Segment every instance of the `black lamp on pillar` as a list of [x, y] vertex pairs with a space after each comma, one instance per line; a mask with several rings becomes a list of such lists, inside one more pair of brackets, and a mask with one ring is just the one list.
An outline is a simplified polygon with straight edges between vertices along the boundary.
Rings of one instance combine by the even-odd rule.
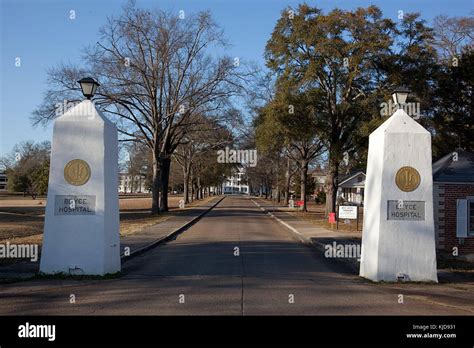
[[405, 104], [407, 97], [410, 93], [411, 92], [407, 87], [403, 86], [398, 86], [400, 87], [395, 88], [392, 93], [392, 97], [395, 103], [396, 105], [397, 103], [398, 108], [401, 108], [402, 105]]
[[92, 78], [88, 77], [84, 78], [80, 79], [82, 80], [76, 81], [80, 84], [82, 91], [83, 95], [88, 99], [90, 100], [94, 95], [97, 89], [100, 85], [99, 83]]

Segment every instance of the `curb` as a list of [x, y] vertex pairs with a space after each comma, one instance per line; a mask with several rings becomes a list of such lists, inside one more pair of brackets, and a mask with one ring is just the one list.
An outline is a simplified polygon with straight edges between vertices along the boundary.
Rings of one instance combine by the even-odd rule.
[[178, 234], [181, 233], [197, 222], [199, 220], [206, 214], [220, 203], [226, 196], [222, 196], [218, 201], [198, 215], [191, 220], [187, 222], [183, 225], [177, 228], [168, 234], [141, 247], [130, 252], [130, 255], [127, 256], [123, 255], [120, 256], [122, 264], [135, 257], [155, 247], [160, 244], [164, 243], [170, 240]]
[[[303, 243], [320, 252], [324, 255], [325, 249], [326, 244], [316, 240], [313, 238], [308, 239], [304, 237], [301, 233], [287, 223], [282, 220], [267, 210], [258, 203], [255, 200], [251, 199], [254, 204], [258, 207], [264, 212], [266, 212], [269, 216], [273, 218], [292, 232], [297, 234], [299, 240]], [[339, 263], [344, 265], [351, 271], [358, 275], [359, 273], [359, 265], [357, 261], [353, 259], [349, 258], [334, 258], [329, 260], [334, 260]], [[333, 239], [333, 240], [337, 242], [337, 239]]]
[[[345, 266], [351, 271], [355, 274], [359, 275], [359, 272], [360, 264], [356, 259], [352, 258], [339, 258], [335, 257], [337, 258], [332, 258], [329, 260], [333, 260]], [[327, 244], [321, 242], [313, 239], [309, 241], [306, 243], [310, 245], [319, 251], [324, 254], [326, 246]], [[337, 242], [336, 238], [332, 240]]]
[[274, 215], [263, 207], [257, 202], [255, 200], [251, 199], [253, 203], [265, 213], [276, 220], [294, 233], [297, 234], [300, 241], [306, 244], [311, 244], [311, 242], [306, 239], [302, 234], [293, 227]]

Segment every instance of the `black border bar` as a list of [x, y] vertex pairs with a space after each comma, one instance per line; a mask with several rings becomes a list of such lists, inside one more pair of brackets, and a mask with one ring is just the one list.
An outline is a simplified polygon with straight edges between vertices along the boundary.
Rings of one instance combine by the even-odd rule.
[[[162, 344], [207, 344], [290, 344], [342, 344], [346, 345], [357, 344], [387, 344], [395, 345], [406, 344], [431, 347], [441, 345], [474, 347], [474, 316], [285, 316], [248, 316], [244, 317], [230, 316], [179, 316], [9, 316], [1, 316], [0, 321], [0, 344], [1, 348], [19, 345], [48, 346], [71, 344], [75, 345], [96, 344], [107, 345], [128, 344], [135, 346], [149, 343]], [[18, 338], [19, 326], [27, 323], [39, 325], [55, 325], [55, 341], [51, 342], [46, 338]], [[434, 333], [456, 334], [456, 338], [407, 338], [407, 334], [432, 334]]]

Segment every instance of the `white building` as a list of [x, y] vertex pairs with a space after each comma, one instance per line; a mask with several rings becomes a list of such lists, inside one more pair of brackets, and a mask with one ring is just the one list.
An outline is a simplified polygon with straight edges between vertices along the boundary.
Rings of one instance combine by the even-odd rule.
[[249, 194], [249, 186], [245, 178], [245, 169], [240, 167], [239, 171], [230, 177], [229, 176], [223, 184], [223, 188], [224, 194]]
[[119, 173], [119, 183], [118, 187], [119, 193], [146, 193], [150, 191], [146, 189], [146, 179], [145, 175], [141, 174], [137, 175], [133, 175], [126, 173]]
[[320, 192], [325, 191], [326, 184], [327, 178], [326, 170], [325, 170], [320, 167], [316, 167], [316, 168], [309, 172], [309, 174], [312, 178], [315, 185], [314, 193], [312, 194], [316, 195]]
[[364, 201], [364, 190], [366, 175], [363, 171], [359, 171], [354, 173], [347, 176], [340, 181], [337, 192], [337, 197], [341, 197], [344, 201], [344, 202], [352, 204], [363, 205]]
[[7, 175], [3, 172], [1, 173], [0, 174], [0, 192], [6, 192], [7, 190], [7, 184], [8, 180]]

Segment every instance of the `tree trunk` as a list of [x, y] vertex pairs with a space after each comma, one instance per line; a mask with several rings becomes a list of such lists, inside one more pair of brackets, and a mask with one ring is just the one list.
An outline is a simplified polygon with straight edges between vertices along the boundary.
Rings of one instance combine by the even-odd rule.
[[193, 202], [194, 196], [194, 172], [192, 167], [190, 170], [190, 177], [189, 181], [190, 193], [189, 198], [190, 196], [190, 202]]
[[189, 202], [189, 167], [185, 166], [183, 168], [183, 178], [184, 176], [183, 183], [183, 192], [185, 204], [188, 204]]
[[152, 185], [151, 189], [152, 193], [152, 204], [151, 213], [154, 214], [159, 214], [160, 210], [159, 207], [159, 203], [160, 181], [160, 170], [159, 163], [155, 158], [153, 161], [153, 168]]
[[287, 157], [287, 164], [285, 176], [286, 183], [285, 184], [285, 198], [284, 196], [285, 201], [285, 205], [287, 205], [289, 204], [289, 200], [290, 182], [290, 159], [291, 158]]
[[280, 186], [279, 169], [279, 162], [277, 162], [276, 167], [276, 199], [279, 204], [281, 200], [280, 190]]
[[196, 188], [196, 197], [198, 200], [202, 199], [202, 194], [201, 187], [200, 178], [198, 175], [197, 179]]
[[161, 193], [159, 202], [159, 206], [160, 212], [164, 212], [168, 211], [168, 192], [169, 176], [171, 163], [171, 159], [167, 157], [164, 157], [161, 162], [160, 179], [161, 185], [160, 190], [161, 188]]
[[326, 206], [326, 215], [329, 216], [329, 213], [336, 211], [336, 201], [338, 184], [337, 181], [338, 177], [339, 163], [336, 155], [330, 156], [328, 172], [326, 184], [327, 185]]
[[300, 188], [301, 192], [300, 193], [300, 198], [303, 202], [303, 206], [302, 210], [306, 212], [307, 210], [306, 190], [307, 182], [308, 162], [304, 159], [301, 164], [300, 181], [301, 181]]

